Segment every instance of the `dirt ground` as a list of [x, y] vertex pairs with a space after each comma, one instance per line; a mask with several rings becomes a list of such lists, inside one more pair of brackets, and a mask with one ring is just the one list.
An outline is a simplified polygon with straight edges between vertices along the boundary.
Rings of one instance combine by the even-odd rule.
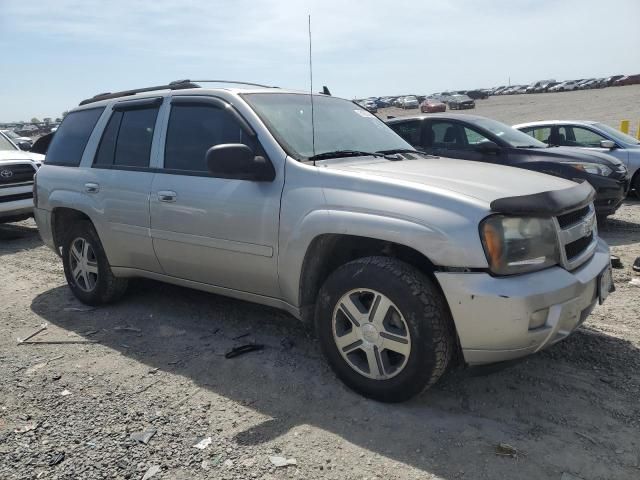
[[[470, 113], [484, 116], [501, 121], [509, 125], [540, 120], [591, 120], [603, 122], [617, 128], [623, 119], [630, 120], [632, 134], [636, 131], [640, 122], [640, 85], [628, 86], [566, 92], [494, 96], [484, 100], [477, 100], [475, 110], [454, 111], [450, 113]], [[418, 109], [385, 108], [379, 110], [378, 116], [384, 120], [387, 115], [399, 116], [420, 114]]]
[[[328, 369], [317, 344], [294, 319], [277, 310], [151, 281], [134, 281], [126, 297], [116, 305], [91, 310], [75, 300], [65, 283], [61, 261], [41, 243], [33, 221], [0, 226], [0, 479], [141, 479], [154, 466], [160, 467], [153, 479], [461, 479], [640, 479], [640, 286], [632, 284], [632, 261], [640, 255], [640, 201], [628, 200], [600, 231], [625, 266], [613, 271], [617, 290], [593, 312], [587, 323], [566, 341], [514, 365], [494, 371], [468, 369], [449, 373], [433, 388], [410, 402], [390, 406], [365, 399], [345, 388]], [[537, 119], [529, 99], [547, 99], [545, 95], [493, 98], [479, 103], [478, 112], [509, 122]], [[253, 342], [265, 345], [265, 349], [229, 360], [224, 355], [231, 347]], [[271, 456], [295, 459], [296, 464], [277, 468], [270, 461]], [[16, 343], [45, 323], [48, 328], [25, 344]], [[132, 433], [155, 432], [146, 444], [131, 438]], [[586, 109], [566, 115], [607, 120]], [[621, 102], [618, 112], [640, 119], [637, 102], [625, 113]], [[514, 448], [513, 455], [496, 453], [501, 442]], [[210, 437], [211, 443], [202, 450], [193, 446]], [[627, 87], [594, 92], [624, 92]]]

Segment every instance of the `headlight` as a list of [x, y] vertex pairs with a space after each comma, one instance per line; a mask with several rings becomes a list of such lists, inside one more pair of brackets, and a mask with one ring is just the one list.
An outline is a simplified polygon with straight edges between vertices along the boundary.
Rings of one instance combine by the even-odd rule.
[[553, 221], [548, 218], [509, 217], [500, 215], [494, 215], [485, 219], [480, 225], [480, 234], [491, 272], [500, 275], [514, 274], [540, 270], [558, 263], [559, 256], [556, 230]]
[[578, 162], [566, 163], [566, 164], [580, 170], [593, 174], [603, 176], [608, 176], [612, 173], [612, 169], [605, 165], [597, 164], [596, 163]]

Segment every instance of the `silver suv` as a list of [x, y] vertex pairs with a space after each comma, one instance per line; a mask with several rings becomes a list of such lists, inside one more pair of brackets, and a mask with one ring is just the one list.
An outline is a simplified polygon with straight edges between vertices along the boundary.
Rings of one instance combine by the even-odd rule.
[[612, 288], [608, 246], [598, 237], [591, 186], [505, 166], [432, 157], [416, 151], [374, 115], [348, 100], [273, 88], [201, 88], [185, 80], [164, 86], [96, 96], [69, 113], [56, 133], [36, 180], [36, 218], [43, 240], [61, 256], [68, 285], [80, 301], [93, 305], [115, 301], [125, 292], [128, 277], [145, 277], [282, 308], [315, 329], [326, 357], [338, 376], [356, 391], [381, 401], [407, 400], [436, 381], [453, 364], [477, 365], [512, 359], [536, 352], [570, 335]]

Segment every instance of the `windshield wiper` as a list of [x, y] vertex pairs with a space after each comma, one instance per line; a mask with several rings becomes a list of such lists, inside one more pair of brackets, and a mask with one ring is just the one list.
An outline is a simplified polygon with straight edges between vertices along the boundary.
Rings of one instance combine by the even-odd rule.
[[408, 149], [404, 149], [398, 148], [399, 149], [380, 150], [375, 152], [375, 153], [385, 155], [393, 154], [406, 153], [413, 153], [418, 154], [423, 153], [417, 150]]
[[522, 146], [518, 146], [515, 148], [547, 148], [545, 147], [540, 147], [536, 145], [524, 145]]
[[320, 160], [325, 159], [345, 157], [360, 156], [366, 156], [381, 157], [383, 154], [363, 151], [353, 150], [337, 150], [333, 151], [325, 152], [314, 155], [308, 158], [308, 160]]

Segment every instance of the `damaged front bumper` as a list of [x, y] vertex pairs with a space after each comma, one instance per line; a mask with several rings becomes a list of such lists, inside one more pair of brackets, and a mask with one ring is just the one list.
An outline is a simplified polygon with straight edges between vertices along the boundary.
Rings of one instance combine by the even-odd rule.
[[454, 320], [466, 364], [477, 365], [514, 359], [536, 352], [566, 338], [583, 323], [598, 302], [600, 295], [600, 278], [610, 267], [609, 247], [599, 239], [595, 252], [591, 259], [573, 271], [568, 271], [558, 266], [537, 272], [509, 277], [495, 277], [483, 272], [439, 272], [435, 274], [447, 300]]

